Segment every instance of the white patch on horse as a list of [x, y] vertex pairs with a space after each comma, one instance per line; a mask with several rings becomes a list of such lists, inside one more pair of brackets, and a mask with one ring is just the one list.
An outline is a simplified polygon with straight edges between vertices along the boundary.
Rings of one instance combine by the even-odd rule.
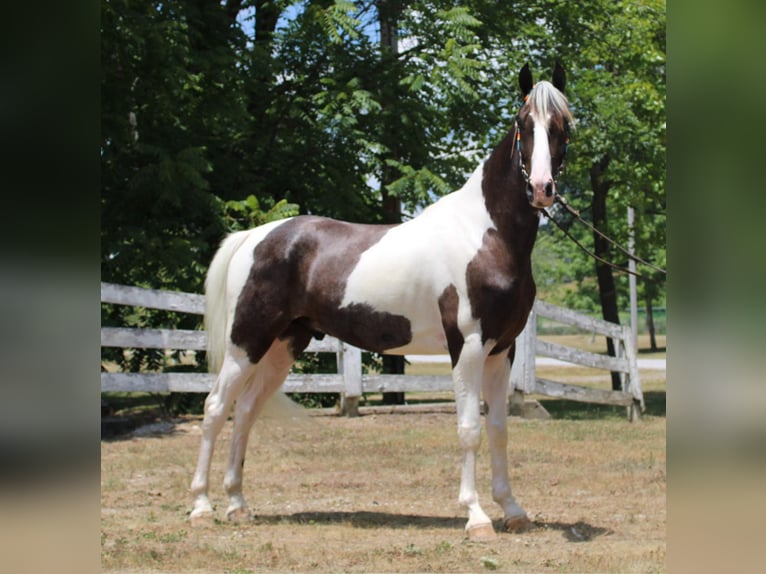
[[392, 354], [416, 353], [423, 354], [442, 354], [447, 348], [438, 301], [439, 297], [449, 285], [454, 284], [459, 296], [458, 325], [463, 333], [477, 328], [468, 300], [465, 269], [481, 247], [485, 231], [495, 227], [484, 205], [482, 190], [483, 162], [460, 190], [444, 197], [424, 210], [420, 216], [391, 229], [382, 239], [362, 254], [357, 265], [348, 279], [341, 307], [353, 304], [367, 304], [377, 310], [406, 317], [411, 322], [412, 340], [407, 346], [386, 351]]
[[545, 187], [545, 185], [552, 181], [551, 164], [551, 157], [548, 139], [547, 124], [547, 119], [535, 117], [534, 128], [533, 132], [534, 144], [531, 160], [530, 173], [530, 184], [534, 187]]

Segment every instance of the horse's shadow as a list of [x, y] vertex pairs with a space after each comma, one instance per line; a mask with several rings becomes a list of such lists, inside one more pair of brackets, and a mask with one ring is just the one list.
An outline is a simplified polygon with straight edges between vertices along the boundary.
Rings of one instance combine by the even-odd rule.
[[579, 521], [575, 523], [553, 522], [537, 521], [532, 523], [531, 530], [553, 530], [560, 531], [566, 540], [570, 542], [577, 543], [588, 542], [602, 536], [608, 536], [615, 532], [611, 529], [592, 525], [583, 521]]
[[466, 519], [459, 517], [430, 516], [407, 514], [400, 514], [371, 511], [358, 511], [354, 512], [338, 511], [319, 511], [315, 512], [303, 512], [281, 515], [257, 515], [254, 523], [263, 525], [284, 523], [299, 524], [350, 524], [354, 527], [364, 529], [387, 528], [420, 528], [424, 529], [435, 528], [454, 529], [463, 527]]
[[[349, 524], [355, 528], [366, 529], [391, 528], [413, 528], [428, 529], [435, 528], [461, 531], [465, 524], [465, 518], [461, 516], [448, 517], [390, 513], [373, 511], [348, 512], [344, 511], [319, 511], [277, 515], [257, 515], [254, 520], [256, 524], [265, 525], [286, 524]], [[567, 541], [575, 543], [587, 542], [601, 536], [612, 534], [612, 529], [595, 526], [583, 521], [572, 523], [538, 521], [533, 522], [520, 533], [548, 530], [560, 531]], [[496, 531], [502, 533], [504, 529], [503, 520], [496, 520], [493, 524]]]

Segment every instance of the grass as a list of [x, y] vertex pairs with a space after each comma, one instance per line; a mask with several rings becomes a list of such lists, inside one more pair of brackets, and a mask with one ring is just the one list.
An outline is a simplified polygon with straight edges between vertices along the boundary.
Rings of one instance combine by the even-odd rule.
[[[251, 523], [238, 525], [222, 521], [200, 528], [191, 528], [186, 520], [190, 504], [188, 485], [199, 444], [199, 417], [178, 419], [173, 433], [149, 438], [127, 438], [102, 443], [101, 547], [103, 572], [278, 572], [282, 571], [359, 572], [390, 572], [516, 570], [539, 572], [643, 572], [663, 570], [665, 525], [664, 418], [650, 416], [634, 426], [619, 418], [510, 422], [512, 482], [517, 498], [535, 520], [535, 528], [522, 534], [502, 534], [494, 544], [474, 544], [463, 540], [464, 513], [457, 503], [460, 454], [456, 439], [454, 415], [436, 413], [415, 415], [372, 415], [355, 419], [319, 417], [306, 429], [287, 429], [257, 423], [245, 467], [245, 491], [257, 515]], [[494, 519], [500, 519], [499, 509], [490, 501], [489, 459], [485, 444], [480, 452], [478, 482], [483, 505]], [[219, 442], [212, 469], [212, 498], [220, 513], [226, 503], [221, 487], [227, 443]], [[230, 437], [230, 422], [223, 431], [224, 440]]]
[[[286, 428], [259, 420], [250, 443], [245, 470], [245, 493], [256, 515], [248, 524], [231, 524], [221, 518], [226, 502], [221, 486], [232, 423], [225, 425], [212, 463], [211, 496], [220, 520], [208, 526], [193, 529], [187, 521], [191, 502], [188, 488], [199, 445], [201, 417], [190, 416], [175, 418], [172, 432], [146, 437], [126, 437], [102, 442], [101, 477], [101, 565], [104, 572], [331, 572], [517, 571], [528, 572], [661, 572], [665, 570], [665, 447], [664, 372], [641, 371], [648, 411], [640, 423], [628, 424], [622, 409], [540, 398], [555, 418], [549, 421], [509, 419], [511, 478], [515, 495], [534, 521], [534, 529], [520, 534], [502, 533], [496, 543], [477, 544], [464, 541], [465, 511], [456, 503], [461, 463], [453, 413], [370, 415], [358, 418], [312, 417], [304, 427]], [[609, 388], [608, 376], [572, 368], [550, 367], [539, 376]], [[502, 513], [490, 500], [489, 458], [485, 438], [480, 452], [477, 484], [483, 508], [497, 521]], [[408, 400], [452, 400], [448, 392], [430, 397], [408, 396]], [[411, 365], [407, 368], [428, 369], [422, 365]]]

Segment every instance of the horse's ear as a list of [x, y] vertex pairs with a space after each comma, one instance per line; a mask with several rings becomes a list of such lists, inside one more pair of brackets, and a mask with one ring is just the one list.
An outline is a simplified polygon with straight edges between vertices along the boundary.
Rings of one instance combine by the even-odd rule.
[[522, 67], [519, 73], [519, 83], [523, 96], [526, 97], [533, 88], [533, 80], [531, 72], [528, 63]]
[[552, 80], [553, 85], [562, 93], [565, 91], [566, 81], [566, 74], [564, 69], [560, 62], [557, 62], [554, 69]]

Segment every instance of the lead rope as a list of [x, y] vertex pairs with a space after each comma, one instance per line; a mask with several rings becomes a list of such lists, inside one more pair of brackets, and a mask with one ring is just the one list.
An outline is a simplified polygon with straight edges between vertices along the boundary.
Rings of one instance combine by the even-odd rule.
[[[580, 212], [574, 208], [570, 206], [566, 199], [556, 193], [555, 200], [563, 206], [573, 216], [591, 230], [616, 247], [629, 258], [639, 263], [649, 267], [666, 275], [666, 270], [654, 265], [631, 253], [581, 217]], [[598, 261], [616, 270], [624, 272], [649, 281], [653, 281], [653, 279], [642, 274], [619, 266], [602, 258], [591, 251], [583, 245], [566, 230], [546, 209], [542, 210], [551, 221], [570, 239], [583, 251]]]

